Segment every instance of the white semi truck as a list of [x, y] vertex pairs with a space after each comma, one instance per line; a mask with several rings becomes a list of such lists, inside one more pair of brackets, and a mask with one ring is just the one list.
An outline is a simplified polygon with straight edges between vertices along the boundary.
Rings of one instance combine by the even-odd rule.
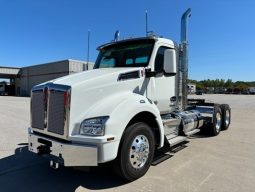
[[189, 136], [206, 129], [213, 136], [219, 135], [220, 131], [229, 128], [231, 108], [226, 104], [208, 103], [201, 99], [188, 99], [187, 83], [188, 79], [187, 28], [187, 21], [191, 14], [191, 10], [189, 9], [182, 16], [181, 41], [180, 45], [171, 40], [154, 36], [114, 41], [99, 47], [99, 54], [93, 70], [67, 76], [33, 87], [31, 94], [31, 126], [28, 130], [29, 144], [29, 151], [49, 158], [51, 166], [56, 168], [61, 164], [65, 166], [94, 166], [111, 161], [117, 173], [129, 181], [137, 179], [145, 174], [149, 168], [153, 160], [155, 152], [162, 149], [170, 151], [172, 147], [186, 140]]

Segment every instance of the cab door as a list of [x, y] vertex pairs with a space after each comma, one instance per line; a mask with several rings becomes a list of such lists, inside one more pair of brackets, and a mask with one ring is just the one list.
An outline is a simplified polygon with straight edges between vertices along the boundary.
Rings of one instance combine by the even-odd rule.
[[170, 100], [174, 100], [175, 94], [175, 90], [176, 77], [174, 76], [166, 76], [166, 74], [164, 74], [164, 53], [166, 49], [170, 49], [170, 48], [163, 46], [162, 46], [158, 48], [157, 53], [155, 57], [154, 64], [154, 71], [156, 72], [156, 76], [154, 78], [154, 84], [152, 98], [154, 102], [157, 106], [161, 114], [163, 114], [174, 110], [175, 108], [175, 101]]

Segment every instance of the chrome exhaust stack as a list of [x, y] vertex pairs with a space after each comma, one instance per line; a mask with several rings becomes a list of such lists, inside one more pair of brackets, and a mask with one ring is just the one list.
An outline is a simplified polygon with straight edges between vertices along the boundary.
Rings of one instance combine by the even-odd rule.
[[187, 11], [183, 13], [181, 20], [181, 43], [186, 42], [187, 42], [187, 34], [188, 22], [188, 18], [191, 17], [191, 8], [187, 9], [189, 10], [185, 10]]
[[179, 78], [178, 82], [179, 86], [179, 93], [181, 97], [181, 109], [184, 110], [187, 108], [188, 100], [187, 98], [188, 94], [188, 42], [187, 38], [188, 22], [188, 18], [191, 17], [191, 10], [190, 8], [185, 12], [183, 14], [181, 20], [181, 38], [180, 51], [179, 60], [180, 58], [179, 64], [180, 62], [179, 71]]

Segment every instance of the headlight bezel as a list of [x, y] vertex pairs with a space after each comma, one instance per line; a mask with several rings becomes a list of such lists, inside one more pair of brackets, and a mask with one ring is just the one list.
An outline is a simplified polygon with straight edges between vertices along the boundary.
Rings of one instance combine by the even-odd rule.
[[94, 117], [86, 119], [85, 119], [81, 122], [80, 127], [79, 133], [80, 135], [89, 136], [104, 136], [105, 134], [105, 127], [106, 123], [109, 118], [109, 116], [100, 116], [98, 117]]

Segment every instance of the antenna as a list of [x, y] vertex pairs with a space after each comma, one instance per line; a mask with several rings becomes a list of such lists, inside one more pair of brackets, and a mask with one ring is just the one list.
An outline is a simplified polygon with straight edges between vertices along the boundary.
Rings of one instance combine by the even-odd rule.
[[115, 32], [114, 39], [115, 42], [119, 40], [120, 35], [120, 31], [118, 30]]
[[90, 30], [88, 30], [88, 35], [87, 39], [88, 43], [87, 52], [87, 66], [86, 68], [88, 71], [89, 61], [90, 47]]
[[145, 14], [145, 26], [146, 38], [148, 35], [148, 13], [146, 9]]

